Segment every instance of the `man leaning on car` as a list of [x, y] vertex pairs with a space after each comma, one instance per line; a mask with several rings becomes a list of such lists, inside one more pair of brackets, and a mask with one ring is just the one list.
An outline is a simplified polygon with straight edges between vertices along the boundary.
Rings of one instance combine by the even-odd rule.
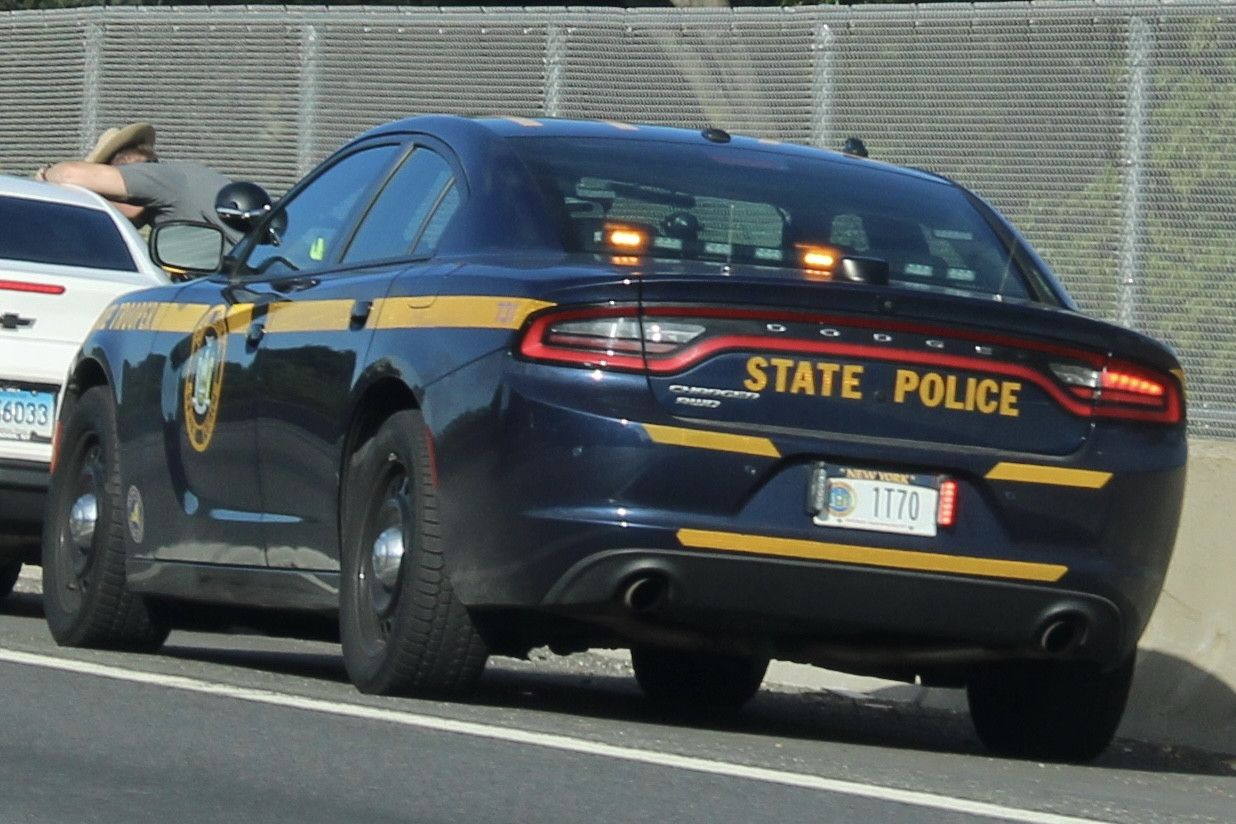
[[161, 161], [154, 149], [156, 129], [147, 123], [132, 123], [121, 128], [106, 130], [85, 159], [64, 161], [41, 167], [35, 174], [36, 179], [49, 182], [73, 184], [96, 192], [106, 198], [139, 227], [154, 226], [173, 220], [184, 220], [209, 223], [221, 229], [230, 244], [239, 239], [239, 233], [219, 220], [214, 208], [216, 192], [232, 181], [221, 173], [201, 163], [184, 160]]

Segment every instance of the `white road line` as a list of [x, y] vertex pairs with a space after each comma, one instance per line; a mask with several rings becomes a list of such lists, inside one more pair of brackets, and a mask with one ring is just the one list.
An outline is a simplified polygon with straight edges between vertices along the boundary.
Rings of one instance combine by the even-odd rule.
[[156, 673], [9, 650], [0, 650], [0, 661], [59, 670], [289, 708], [542, 747], [671, 768], [839, 794], [1029, 824], [1109, 824], [1113, 822], [1029, 810], [929, 793], [880, 786], [620, 746], [616, 746], [563, 736], [488, 725], [374, 707], [330, 701]]

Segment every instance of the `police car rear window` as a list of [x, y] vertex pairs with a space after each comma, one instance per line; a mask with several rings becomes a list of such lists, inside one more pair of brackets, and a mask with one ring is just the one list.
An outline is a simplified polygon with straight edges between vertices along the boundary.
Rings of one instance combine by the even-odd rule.
[[890, 283], [906, 287], [1028, 299], [1032, 293], [1009, 248], [961, 189], [929, 176], [876, 166], [836, 162], [785, 152], [763, 151], [729, 145], [710, 147], [642, 139], [554, 138], [511, 138], [511, 142], [539, 179], [567, 225], [563, 234], [578, 252], [614, 253], [614, 228], [630, 230], [617, 239], [630, 244], [632, 251], [648, 257], [748, 265], [830, 280], [831, 266], [842, 257], [874, 258], [888, 262]]
[[40, 263], [126, 271], [135, 271], [137, 266], [113, 220], [102, 211], [67, 204], [12, 197], [0, 197], [0, 258]]

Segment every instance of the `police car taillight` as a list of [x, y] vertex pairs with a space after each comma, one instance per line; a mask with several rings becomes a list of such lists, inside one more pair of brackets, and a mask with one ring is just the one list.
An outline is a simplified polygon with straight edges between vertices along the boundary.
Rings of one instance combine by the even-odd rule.
[[520, 353], [531, 359], [594, 367], [638, 370], [645, 368], [645, 358], [665, 357], [677, 352], [704, 334], [707, 327], [697, 322], [658, 318], [641, 320], [636, 314], [613, 314], [611, 309], [581, 310], [543, 316], [532, 323], [521, 341]]
[[621, 317], [574, 320], [551, 324], [545, 329], [544, 341], [551, 346], [582, 349], [613, 354], [642, 352], [642, 336], [638, 318]]
[[1056, 377], [1066, 384], [1073, 396], [1093, 403], [1093, 414], [1097, 416], [1175, 423], [1181, 420], [1183, 413], [1183, 400], [1180, 382], [1174, 376], [1118, 359], [1114, 359], [1102, 368], [1073, 363], [1052, 363], [1051, 368]]

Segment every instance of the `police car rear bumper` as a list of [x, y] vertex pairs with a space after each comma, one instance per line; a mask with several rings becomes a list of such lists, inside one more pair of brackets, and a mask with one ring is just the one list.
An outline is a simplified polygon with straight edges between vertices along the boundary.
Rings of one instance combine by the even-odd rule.
[[1002, 657], [1051, 657], [1114, 664], [1133, 651], [1141, 619], [1124, 614], [1137, 608], [1090, 592], [1027, 583], [776, 559], [717, 557], [685, 551], [655, 551], [632, 549], [599, 553], [574, 566], [549, 592], [540, 606], [592, 617], [631, 639], [688, 633], [773, 649], [775, 657], [816, 656], [846, 669], [847, 650], [859, 650], [868, 667], [956, 664]]

